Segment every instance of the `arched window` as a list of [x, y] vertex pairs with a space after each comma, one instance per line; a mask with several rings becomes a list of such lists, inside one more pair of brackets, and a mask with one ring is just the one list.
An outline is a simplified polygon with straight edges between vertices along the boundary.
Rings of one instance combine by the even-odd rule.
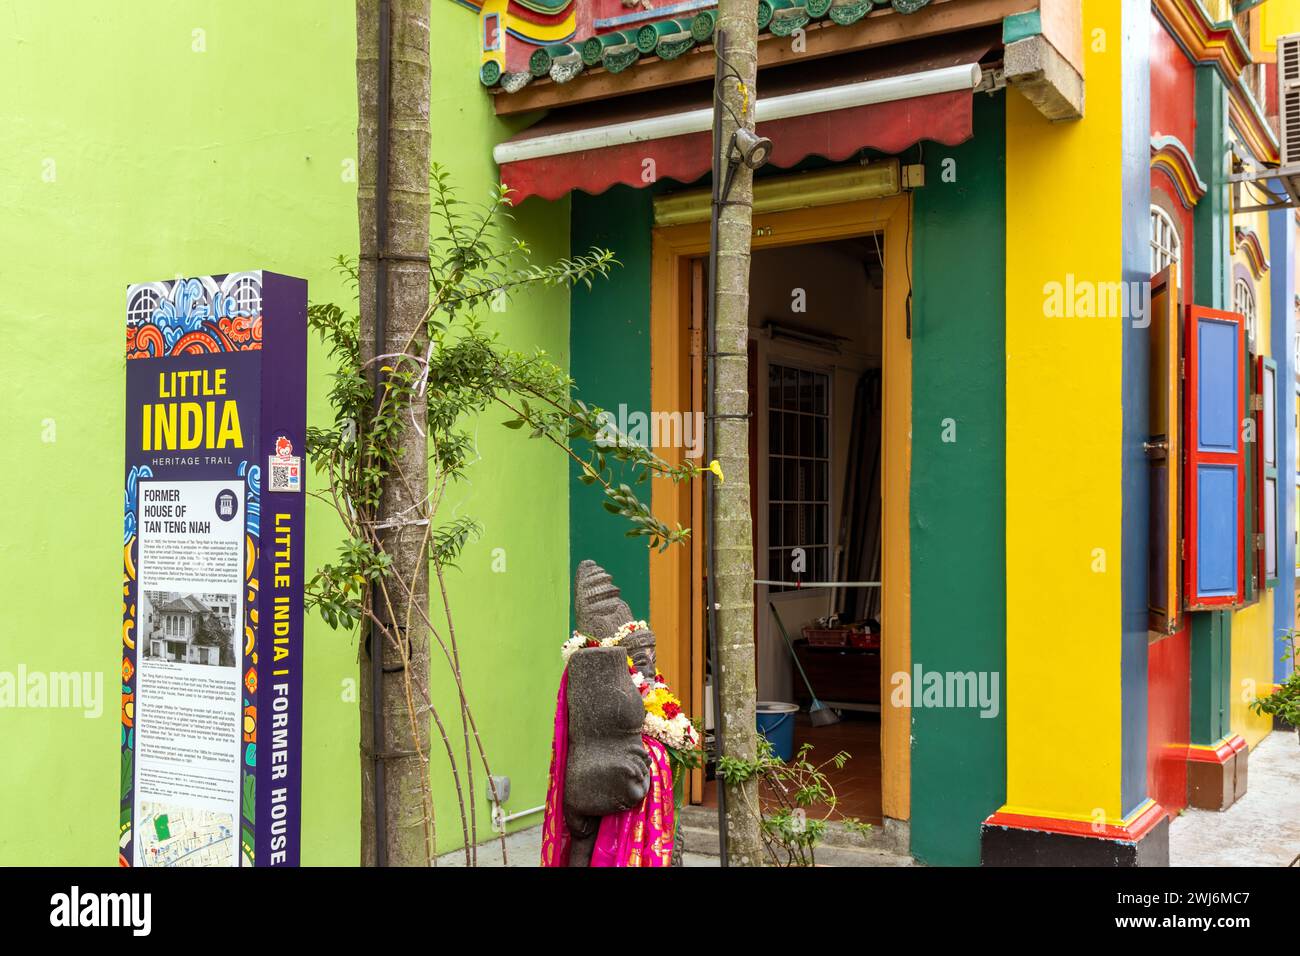
[[1241, 277], [1237, 277], [1234, 282], [1233, 297], [1233, 310], [1243, 315], [1245, 322], [1248, 349], [1256, 349], [1257, 329], [1258, 321], [1254, 291], [1249, 282]]
[[1150, 212], [1151, 275], [1155, 275], [1169, 265], [1180, 261], [1181, 251], [1181, 242], [1178, 229], [1171, 216], [1161, 206], [1151, 205]]

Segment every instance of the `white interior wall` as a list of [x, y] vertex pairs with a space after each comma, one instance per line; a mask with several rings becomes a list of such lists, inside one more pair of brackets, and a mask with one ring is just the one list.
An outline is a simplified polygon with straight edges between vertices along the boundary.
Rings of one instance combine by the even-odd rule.
[[[879, 267], [874, 270], [874, 282], [867, 275], [865, 260], [877, 261], [873, 237], [863, 239], [759, 250], [753, 254], [750, 288], [750, 334], [756, 349], [758, 393], [755, 410], [758, 423], [758, 448], [750, 450], [758, 459], [755, 533], [758, 578], [768, 578], [767, 374], [769, 362], [826, 372], [832, 376], [831, 417], [831, 540], [834, 544], [838, 534], [856, 383], [864, 370], [881, 366], [883, 300]], [[797, 638], [803, 625], [833, 610], [828, 590], [770, 593], [766, 585], [755, 589], [758, 656], [758, 699], [793, 701], [794, 667], [767, 605], [771, 597], [792, 640]], [[835, 352], [769, 336], [762, 328], [769, 321], [810, 331], [845, 337]], [[803, 312], [794, 311], [797, 290], [803, 290]], [[836, 554], [831, 552], [832, 573]]]

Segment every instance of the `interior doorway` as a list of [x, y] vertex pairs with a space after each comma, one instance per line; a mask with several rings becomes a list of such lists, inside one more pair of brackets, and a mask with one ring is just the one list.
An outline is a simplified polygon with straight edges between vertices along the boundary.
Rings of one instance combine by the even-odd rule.
[[[798, 712], [766, 718], [778, 725], [772, 737], [779, 749], [789, 740], [795, 753], [806, 743], [812, 764], [822, 765], [841, 753], [850, 755], [844, 765], [825, 767], [841, 814], [881, 824], [880, 730], [882, 370], [884, 265], [880, 235], [870, 235], [756, 250], [750, 269], [750, 485], [755, 557], [755, 628], [757, 695], [759, 702], [799, 706]], [[832, 725], [814, 723], [808, 710], [816, 699], [839, 715]], [[703, 803], [714, 800], [714, 784], [705, 782]]]
[[[910, 272], [907, 197], [900, 196], [755, 216], [750, 316], [750, 493], [754, 532], [756, 668], [759, 698], [801, 705], [794, 726], [796, 744], [811, 743], [818, 762], [844, 750], [853, 758], [832, 777], [843, 813], [870, 822], [909, 817], [910, 717], [907, 707], [879, 707], [886, 675], [910, 669], [910, 558], [908, 526], [910, 447], [910, 340], [906, 325]], [[652, 406], [657, 411], [704, 409], [704, 260], [708, 250], [707, 222], [654, 229], [652, 273]], [[703, 540], [695, 534], [693, 548], [674, 548], [651, 557], [651, 612], [665, 674], [689, 699], [690, 712], [707, 715]], [[703, 528], [703, 496], [697, 481], [688, 486], [656, 485], [651, 496], [655, 512], [666, 521]], [[814, 727], [807, 714], [811, 698], [796, 661], [819, 699], [835, 706], [842, 719], [830, 726]], [[712, 784], [697, 772], [687, 788], [691, 803], [708, 803]], [[817, 582], [878, 582], [879, 586], [849, 589], [816, 587]]]

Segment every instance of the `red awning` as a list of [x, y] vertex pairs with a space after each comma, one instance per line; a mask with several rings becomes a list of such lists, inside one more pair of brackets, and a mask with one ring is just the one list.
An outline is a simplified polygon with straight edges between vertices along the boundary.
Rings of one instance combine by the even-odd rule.
[[[762, 76], [757, 131], [773, 141], [772, 165], [788, 169], [811, 155], [839, 162], [866, 148], [895, 154], [924, 139], [952, 146], [971, 138], [973, 88], [979, 81], [978, 61], [991, 47], [986, 41], [971, 45], [969, 40], [948, 53], [919, 60], [875, 53], [867, 65], [859, 57], [818, 61]], [[630, 97], [592, 106], [554, 111], [544, 119], [496, 148], [502, 181], [517, 202], [534, 195], [554, 200], [575, 189], [596, 195], [619, 183], [640, 187], [660, 179], [692, 183], [710, 170], [711, 124], [708, 87]]]

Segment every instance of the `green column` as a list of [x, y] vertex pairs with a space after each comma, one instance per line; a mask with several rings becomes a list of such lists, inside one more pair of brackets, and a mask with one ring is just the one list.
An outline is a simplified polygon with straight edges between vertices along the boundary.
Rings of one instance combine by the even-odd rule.
[[1228, 104], [1227, 89], [1221, 75], [1215, 67], [1197, 67], [1195, 85], [1197, 129], [1194, 148], [1197, 170], [1210, 187], [1194, 211], [1195, 247], [1194, 293], [1196, 304], [1221, 309], [1228, 307], [1229, 215], [1229, 198], [1227, 182]]
[[1191, 744], [1210, 745], [1216, 743], [1229, 733], [1230, 727], [1229, 687], [1231, 667], [1230, 612], [1215, 612], [1191, 614], [1191, 703], [1190, 724]]
[[[1227, 181], [1228, 99], [1225, 81], [1215, 66], [1197, 67], [1195, 85], [1197, 129], [1194, 150], [1197, 169], [1210, 188], [1197, 205], [1194, 214], [1194, 304], [1221, 309], [1229, 307], [1228, 280], [1230, 211]], [[1191, 681], [1190, 708], [1192, 744], [1214, 744], [1229, 732], [1229, 686], [1231, 674], [1231, 611], [1198, 612], [1191, 616]]]
[[[652, 190], [618, 185], [598, 196], [573, 191], [570, 249], [577, 255], [595, 246], [612, 249], [621, 264], [608, 279], [594, 282], [591, 288], [575, 287], [570, 296], [570, 370], [580, 397], [617, 415], [621, 404], [629, 415], [651, 412], [650, 349], [650, 284], [651, 230], [653, 223]], [[579, 481], [576, 464], [571, 470], [570, 515], [570, 564], [590, 557], [609, 571], [622, 591], [622, 596], [638, 617], [649, 619], [649, 555], [643, 539], [626, 537], [626, 523], [604, 511], [601, 495]]]
[[985, 714], [970, 708], [919, 708], [912, 710], [911, 851], [918, 860], [931, 865], [979, 865], [981, 822], [1006, 800], [1006, 612], [1005, 502], [1006, 498], [1005, 209], [1005, 95], [974, 99], [975, 137], [958, 147], [925, 147], [926, 185], [913, 194], [913, 456], [911, 478], [912, 661], [927, 670], [999, 675], [998, 709]]

